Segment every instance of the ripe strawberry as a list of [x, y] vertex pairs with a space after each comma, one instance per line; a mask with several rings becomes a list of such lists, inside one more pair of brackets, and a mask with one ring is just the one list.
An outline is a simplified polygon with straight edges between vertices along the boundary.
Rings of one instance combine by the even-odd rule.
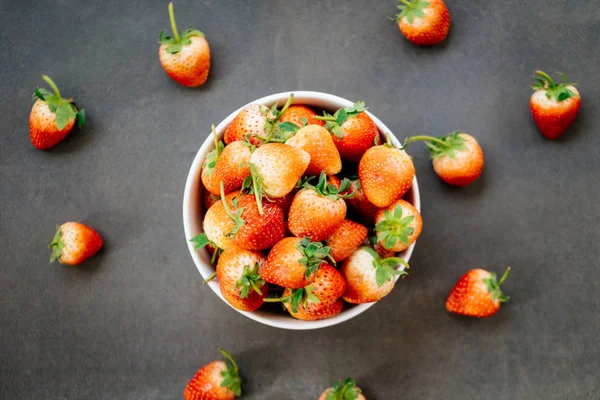
[[422, 230], [423, 221], [421, 216], [417, 209], [411, 204], [404, 200], [400, 199], [393, 203], [388, 207], [377, 212], [375, 219], [375, 229], [378, 243], [388, 250], [395, 252], [406, 250], [410, 245], [416, 241]]
[[324, 126], [326, 122], [315, 119], [317, 113], [310, 108], [306, 106], [302, 105], [291, 105], [286, 112], [281, 115], [280, 122], [289, 122], [294, 124], [300, 128], [307, 125], [317, 125]]
[[390, 250], [386, 249], [381, 243], [376, 242], [376, 237], [375, 239], [375, 243], [373, 247], [377, 254], [383, 259], [384, 259], [397, 256], [397, 252]]
[[368, 230], [365, 226], [349, 220], [344, 220], [329, 238], [325, 241], [330, 248], [331, 257], [337, 262], [344, 260], [350, 256], [365, 240], [368, 234]]
[[318, 183], [314, 186], [307, 181], [303, 185], [303, 189], [299, 191], [293, 199], [288, 217], [290, 231], [297, 237], [308, 237], [315, 241], [321, 241], [331, 236], [344, 220], [346, 215], [346, 204], [343, 199], [351, 195], [343, 195], [339, 194], [349, 187], [350, 183], [346, 178], [342, 183], [339, 189], [332, 185], [327, 183], [324, 171], [320, 176]]
[[463, 187], [469, 185], [479, 178], [482, 172], [484, 164], [484, 158], [482, 150], [475, 138], [468, 134], [457, 131], [450, 134], [436, 138], [429, 136], [415, 136], [407, 139], [406, 143], [409, 143], [420, 140], [424, 140], [431, 154], [433, 161], [433, 168], [437, 175], [445, 182], [451, 185]]
[[354, 196], [346, 199], [347, 204], [354, 216], [367, 225], [372, 225], [375, 217], [375, 215], [379, 208], [369, 201], [366, 196], [359, 179], [358, 178], [352, 180], [349, 188], [343, 194], [354, 192]]
[[326, 129], [333, 133], [332, 138], [342, 158], [355, 162], [359, 162], [366, 150], [373, 146], [377, 138], [379, 138], [379, 132], [377, 127], [373, 121], [364, 111], [366, 110], [364, 102], [357, 102], [352, 106], [337, 110], [333, 116], [326, 113], [323, 117], [316, 117], [317, 119], [326, 121]]
[[297, 289], [307, 286], [314, 281], [314, 276], [321, 264], [326, 262], [326, 258], [330, 259], [329, 248], [324, 246], [318, 242], [312, 242], [307, 238], [287, 237], [278, 242], [270, 251], [266, 261], [260, 271], [260, 275], [265, 282], [281, 286], [286, 288]]
[[52, 241], [49, 246], [51, 253], [50, 262], [57, 260], [62, 264], [74, 266], [81, 263], [98, 252], [103, 245], [103, 241], [99, 234], [91, 228], [83, 224], [76, 222], [66, 222], [59, 227]]
[[264, 281], [260, 278], [259, 271], [261, 265], [264, 264], [265, 257], [262, 253], [254, 251], [246, 250], [233, 246], [222, 253], [219, 259], [216, 270], [220, 288], [224, 298], [235, 308], [245, 311], [253, 311], [260, 307], [263, 303], [263, 299], [268, 293], [268, 288]]
[[296, 134], [286, 141], [286, 144], [306, 151], [311, 157], [310, 162], [305, 172], [306, 175], [318, 175], [323, 171], [328, 175], [333, 175], [339, 173], [342, 168], [342, 163], [339, 152], [334, 143], [331, 136], [327, 130], [321, 126], [315, 125], [307, 125], [296, 132]]
[[213, 361], [202, 367], [194, 376], [187, 385], [184, 391], [184, 400], [233, 400], [237, 397], [241, 397], [241, 386], [242, 382], [239, 376], [239, 369], [237, 364], [231, 355], [224, 350], [219, 348], [219, 350], [228, 361], [230, 365], [223, 361]]
[[388, 143], [370, 148], [364, 155], [360, 161], [358, 173], [362, 188], [366, 196], [371, 203], [380, 208], [387, 207], [405, 194], [412, 185], [412, 182], [415, 175], [415, 169], [412, 160], [405, 151], [392, 147], [388, 139]]
[[570, 84], [564, 74], [561, 75], [565, 83], [556, 84], [550, 76], [539, 70], [535, 72], [538, 75], [537, 82], [531, 86], [535, 91], [531, 97], [530, 104], [530, 108], [534, 119], [541, 133], [548, 138], [554, 139], [564, 133], [574, 120], [580, 107], [581, 99], [578, 91], [573, 84]]
[[171, 78], [177, 82], [187, 87], [196, 87], [205, 83], [208, 77], [210, 66], [210, 49], [203, 33], [191, 27], [183, 32], [180, 37], [176, 24], [172, 1], [168, 7], [172, 30], [174, 37], [164, 36], [164, 30], [160, 34], [158, 43], [161, 44], [159, 51], [159, 57], [162, 67]]
[[31, 111], [29, 124], [30, 128], [30, 138], [33, 145], [39, 149], [48, 149], [54, 146], [64, 139], [72, 129], [76, 120], [79, 127], [83, 126], [85, 118], [85, 112], [83, 109], [79, 110], [74, 106], [71, 99], [65, 99], [61, 97], [59, 90], [54, 82], [46, 75], [42, 75], [43, 78], [55, 92], [51, 93], [44, 89], [36, 88], [33, 96], [38, 98], [34, 104]]
[[434, 45], [443, 41], [447, 35], [451, 24], [449, 12], [443, 0], [399, 0], [404, 4], [398, 5], [399, 12], [396, 16], [396, 20], [399, 28], [405, 37], [413, 43], [420, 45]]
[[284, 218], [284, 220], [287, 220], [291, 203], [296, 193], [295, 189], [292, 190], [292, 191], [283, 197], [268, 199], [267, 201], [274, 205], [275, 205], [281, 208], [283, 212]]
[[336, 381], [333, 387], [328, 389], [323, 392], [319, 398], [319, 400], [367, 400], [362, 394], [361, 388], [357, 387], [353, 378], [347, 378], [343, 381]]
[[[308, 310], [303, 304], [299, 304], [297, 310], [294, 311], [290, 302], [283, 302], [284, 306], [291, 316], [297, 319], [309, 321], [319, 320], [329, 318], [337, 315], [343, 310], [343, 301], [340, 299], [330, 305], [324, 306], [317, 304], [313, 304]], [[291, 294], [291, 289], [286, 289], [283, 295], [287, 296]]]
[[212, 194], [208, 190], [204, 189], [202, 191], [204, 211], [208, 210], [211, 206], [219, 200], [220, 200], [220, 196]]
[[509, 266], [499, 282], [495, 273], [491, 273], [482, 269], [472, 269], [459, 279], [450, 294], [446, 302], [446, 307], [448, 311], [466, 316], [479, 317], [488, 317], [494, 314], [499, 310], [501, 303], [509, 300], [509, 296], [504, 296], [499, 286], [506, 280], [510, 271]]
[[361, 247], [354, 252], [341, 266], [340, 271], [345, 279], [347, 284], [347, 288], [343, 298], [346, 302], [357, 304], [377, 301], [389, 294], [394, 287], [395, 283], [394, 275], [402, 276], [407, 273], [403, 270], [396, 270], [398, 263], [402, 264], [407, 268], [408, 266], [405, 261], [400, 258], [393, 257], [385, 259], [381, 259], [375, 251], [369, 247]]

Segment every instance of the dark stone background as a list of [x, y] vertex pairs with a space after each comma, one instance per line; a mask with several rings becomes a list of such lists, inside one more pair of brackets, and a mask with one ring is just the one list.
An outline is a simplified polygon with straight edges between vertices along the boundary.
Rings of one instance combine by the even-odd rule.
[[[595, 1], [538, 0], [524, 1], [448, 0], [453, 25], [447, 42], [431, 49], [409, 45], [389, 18], [395, 11], [395, 1], [178, 1], [175, 6], [180, 29], [192, 24], [206, 33], [212, 49], [213, 68], [207, 85], [194, 91], [175, 84], [164, 74], [157, 59], [157, 33], [169, 27], [166, 1], [0, 1], [0, 87], [2, 110], [0, 121], [0, 399], [179, 399], [188, 380], [202, 364], [218, 357], [217, 345], [230, 350], [240, 361], [248, 399], [315, 399], [332, 381], [350, 375], [356, 378], [369, 399], [600, 399], [599, 245], [600, 239], [599, 165], [600, 11]], [[318, 90], [365, 102], [400, 138], [416, 133], [443, 134], [459, 128], [479, 138], [487, 161], [482, 179], [465, 190], [453, 189], [435, 178], [424, 145], [410, 147], [418, 171], [425, 228], [412, 259], [411, 275], [389, 296], [361, 316], [333, 328], [304, 332], [284, 331], [260, 325], [231, 310], [204, 285], [187, 251], [181, 218], [182, 193], [188, 169], [209, 128], [239, 106], [264, 95], [287, 90]], [[32, 89], [43, 84], [40, 74], [47, 73], [88, 112], [88, 124], [50, 152], [35, 151], [27, 135]], [[579, 117], [567, 134], [553, 142], [538, 134], [528, 110], [531, 75], [536, 68], [563, 72], [580, 85], [583, 102]], [[457, 278], [469, 268], [482, 267], [501, 272], [509, 264], [514, 270], [504, 289], [513, 299], [489, 320], [470, 320], [446, 313], [444, 299]], [[78, 219], [98, 229], [107, 241], [104, 250], [80, 269], [48, 264], [47, 246], [58, 223]]]

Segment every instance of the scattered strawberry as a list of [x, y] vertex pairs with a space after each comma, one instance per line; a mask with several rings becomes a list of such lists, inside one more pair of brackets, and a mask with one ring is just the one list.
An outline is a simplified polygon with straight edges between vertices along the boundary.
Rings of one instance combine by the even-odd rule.
[[30, 138], [33, 145], [38, 149], [48, 149], [54, 146], [64, 139], [72, 129], [76, 120], [79, 127], [83, 126], [85, 118], [85, 112], [83, 109], [79, 110], [73, 105], [73, 100], [62, 98], [56, 84], [46, 75], [42, 75], [43, 78], [53, 90], [54, 94], [44, 89], [36, 88], [33, 96], [38, 98], [34, 104], [31, 111], [29, 124], [30, 128]]
[[223, 349], [218, 349], [229, 362], [230, 365], [223, 361], [213, 361], [201, 368], [194, 376], [187, 385], [184, 391], [184, 400], [233, 400], [237, 397], [241, 397], [241, 386], [242, 382], [239, 376], [239, 369], [237, 364], [231, 355]]
[[260, 277], [259, 271], [260, 267], [265, 261], [265, 257], [262, 253], [254, 251], [246, 250], [233, 246], [222, 253], [219, 259], [216, 270], [221, 292], [227, 301], [235, 308], [245, 311], [254, 311], [262, 305], [264, 297], [268, 294], [268, 287]]
[[182, 85], [189, 87], [196, 87], [205, 83], [208, 77], [210, 66], [210, 49], [203, 33], [191, 27], [185, 31], [180, 35], [177, 29], [172, 1], [168, 7], [172, 30], [174, 37], [164, 36], [164, 31], [161, 32], [158, 43], [161, 44], [159, 51], [159, 57], [162, 67], [171, 78]]
[[[330, 305], [324, 306], [316, 304], [313, 304], [311, 308], [307, 309], [303, 304], [299, 304], [297, 310], [294, 311], [290, 302], [283, 302], [284, 306], [291, 316], [300, 320], [312, 321], [330, 318], [339, 314], [343, 308], [343, 302], [341, 299]], [[291, 293], [291, 289], [286, 289], [283, 294], [285, 296], [289, 296]]]
[[318, 114], [310, 108], [306, 106], [302, 105], [292, 105], [281, 115], [280, 122], [288, 122], [292, 123], [301, 128], [307, 125], [317, 125], [324, 126], [326, 122], [315, 119]]
[[369, 201], [365, 194], [359, 179], [357, 178], [351, 180], [351, 186], [343, 193], [355, 193], [352, 197], [345, 199], [348, 206], [353, 213], [353, 215], [361, 221], [368, 225], [372, 225], [375, 217], [375, 215], [379, 208]]
[[360, 224], [349, 220], [344, 220], [329, 238], [327, 238], [326, 242], [329, 247], [332, 258], [337, 262], [344, 260], [350, 256], [365, 240], [367, 238], [368, 232], [367, 228]]
[[403, 4], [398, 5], [399, 12], [396, 16], [396, 20], [400, 30], [407, 39], [413, 43], [419, 45], [435, 45], [443, 41], [447, 35], [451, 24], [449, 12], [443, 0], [400, 0]]
[[396, 201], [386, 208], [378, 211], [375, 218], [375, 228], [378, 243], [388, 250], [395, 252], [406, 250], [410, 245], [416, 241], [422, 230], [423, 221], [421, 216], [417, 209], [411, 204], [401, 199]]
[[499, 282], [495, 273], [491, 273], [482, 269], [473, 269], [460, 278], [452, 290], [446, 302], [446, 307], [448, 311], [462, 315], [481, 318], [492, 316], [499, 310], [501, 303], [509, 300], [509, 296], [504, 296], [499, 286], [506, 280], [510, 271], [509, 266]]
[[548, 138], [554, 139], [564, 133], [574, 120], [580, 107], [581, 99], [578, 91], [573, 84], [569, 83], [564, 74], [561, 75], [565, 83], [556, 84], [548, 74], [538, 70], [536, 73], [538, 75], [536, 84], [530, 85], [535, 91], [531, 97], [530, 102], [530, 108], [534, 119], [541, 133]]
[[66, 222], [59, 227], [49, 247], [51, 250], [50, 262], [59, 261], [60, 263], [73, 266], [81, 263], [98, 252], [103, 245], [103, 241], [99, 234], [91, 228], [83, 224], [76, 222]]
[[402, 276], [407, 273], [402, 270], [397, 270], [396, 267], [399, 263], [408, 267], [405, 261], [400, 258], [393, 257], [385, 259], [381, 259], [375, 251], [369, 247], [361, 247], [354, 252], [341, 266], [340, 271], [345, 279], [347, 284], [347, 288], [343, 298], [347, 302], [357, 304], [377, 301], [389, 294], [395, 285], [394, 275]]
[[339, 173], [342, 167], [342, 162], [338, 151], [329, 132], [321, 126], [315, 125], [308, 125], [296, 131], [296, 134], [286, 141], [286, 144], [306, 151], [310, 156], [310, 162], [305, 172], [306, 175], [318, 175], [323, 171], [328, 175], [333, 175]]
[[323, 392], [319, 398], [319, 400], [367, 400], [362, 394], [361, 388], [357, 387], [353, 378], [348, 378], [343, 381], [336, 381], [333, 387], [328, 389]]

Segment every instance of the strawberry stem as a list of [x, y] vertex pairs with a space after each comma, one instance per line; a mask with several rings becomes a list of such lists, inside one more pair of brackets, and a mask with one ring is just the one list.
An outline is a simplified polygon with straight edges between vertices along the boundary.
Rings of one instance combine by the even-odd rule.
[[336, 118], [332, 116], [314, 116], [313, 118], [317, 120], [324, 121], [331, 121], [335, 122], [336, 120]]
[[233, 358], [228, 352], [221, 348], [218, 348], [218, 349], [231, 363], [233, 367], [235, 375], [236, 373], [236, 376], [239, 370], [238, 366], [236, 362]]
[[447, 148], [453, 147], [451, 145], [437, 138], [431, 136], [425, 135], [418, 135], [407, 139], [406, 144], [418, 141], [427, 141], [434, 142]]
[[[211, 281], [217, 276], [217, 272], [216, 271], [213, 273], [202, 282], [207, 283]], [[216, 254], [216, 251], [215, 252]]]
[[172, 29], [176, 42], [180, 42], [180, 37], [179, 33], [177, 29], [174, 13], [173, 4], [174, 3], [170, 2], [168, 7], [170, 20]]
[[61, 96], [58, 88], [54, 82], [50, 77], [46, 75], [42, 75], [42, 77], [49, 85], [53, 90], [55, 92], [56, 96], [60, 98]]
[[263, 300], [266, 302], [284, 302], [292, 298], [293, 294], [292, 294], [278, 298], [264, 298]]
[[407, 0], [399, 0], [407, 6], [412, 8], [414, 5], [410, 2]]
[[289, 97], [282, 109], [278, 112], [275, 113], [276, 117], [272, 120], [272, 124], [269, 131], [266, 136], [267, 137], [258, 137], [265, 143], [269, 143], [272, 139], [275, 133], [275, 129], [277, 121], [279, 120], [281, 116], [285, 113], [292, 103], [294, 98], [294, 94], [292, 93]]
[[276, 117], [275, 121], [278, 121], [280, 118], [287, 110], [291, 105], [293, 101], [294, 97], [294, 96], [293, 92], [289, 97], [287, 101]]
[[222, 180], [220, 183], [220, 193], [224, 208], [227, 214], [232, 220], [233, 221], [235, 221], [236, 217], [233, 213], [229, 207], [227, 203], [226, 198], [224, 191], [224, 184]]
[[256, 175], [251, 173], [251, 177], [253, 184], [254, 189], [255, 187], [254, 193], [257, 206], [260, 215], [262, 216], [264, 215], [264, 211], [262, 205], [262, 196], [256, 188], [257, 188]]
[[510, 272], [511, 268], [509, 265], [506, 270], [502, 277], [501, 278], [499, 282], [498, 280], [498, 286], [500, 286], [507, 278]]
[[550, 76], [544, 72], [540, 70], [537, 70], [536, 73], [538, 75], [548, 82], [548, 83], [551, 89], [552, 88], [556, 87], [556, 84]]
[[217, 137], [216, 130], [214, 124], [212, 124], [211, 127], [213, 138], [215, 146], [215, 149], [218, 149], [219, 141]]

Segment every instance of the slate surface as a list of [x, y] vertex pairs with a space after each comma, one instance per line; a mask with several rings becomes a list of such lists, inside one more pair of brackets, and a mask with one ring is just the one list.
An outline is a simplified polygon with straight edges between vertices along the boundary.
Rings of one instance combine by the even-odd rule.
[[[396, 11], [394, 1], [177, 1], [176, 8], [180, 29], [192, 24], [206, 33], [212, 49], [213, 68], [207, 86], [192, 91], [170, 81], [159, 66], [156, 39], [161, 29], [168, 29], [167, 1], [93, 2], [0, 1], [1, 104], [0, 133], [0, 399], [180, 399], [183, 388], [199, 366], [217, 357], [216, 346], [228, 348], [239, 360], [245, 379], [246, 399], [314, 399], [332, 381], [352, 374], [370, 399], [600, 399], [599, 192], [599, 117], [600, 10], [594, 1], [448, 1], [453, 23], [448, 41], [432, 49], [409, 45], [388, 17]], [[412, 146], [421, 189], [425, 228], [412, 259], [411, 275], [389, 296], [364, 314], [337, 327], [307, 332], [284, 331], [262, 326], [234, 312], [203, 285], [187, 251], [181, 220], [182, 193], [189, 165], [210, 127], [240, 105], [265, 95], [286, 90], [318, 90], [365, 102], [400, 137], [416, 133], [443, 134], [458, 128], [477, 136], [486, 154], [486, 168], [480, 181], [463, 191], [443, 185], [434, 175], [424, 146]], [[43, 85], [40, 74], [47, 73], [88, 112], [88, 124], [50, 152], [35, 151], [28, 139], [28, 121], [33, 87]], [[563, 72], [580, 85], [584, 105], [574, 126], [559, 141], [546, 141], [536, 130], [528, 111], [531, 75], [536, 68]], [[513, 298], [493, 319], [476, 321], [446, 314], [444, 299], [456, 279], [469, 268], [484, 267], [500, 272], [508, 264], [514, 269], [504, 291]], [[97, 228], [107, 241], [103, 252], [78, 269], [48, 264], [47, 246], [59, 222], [79, 219]]]

